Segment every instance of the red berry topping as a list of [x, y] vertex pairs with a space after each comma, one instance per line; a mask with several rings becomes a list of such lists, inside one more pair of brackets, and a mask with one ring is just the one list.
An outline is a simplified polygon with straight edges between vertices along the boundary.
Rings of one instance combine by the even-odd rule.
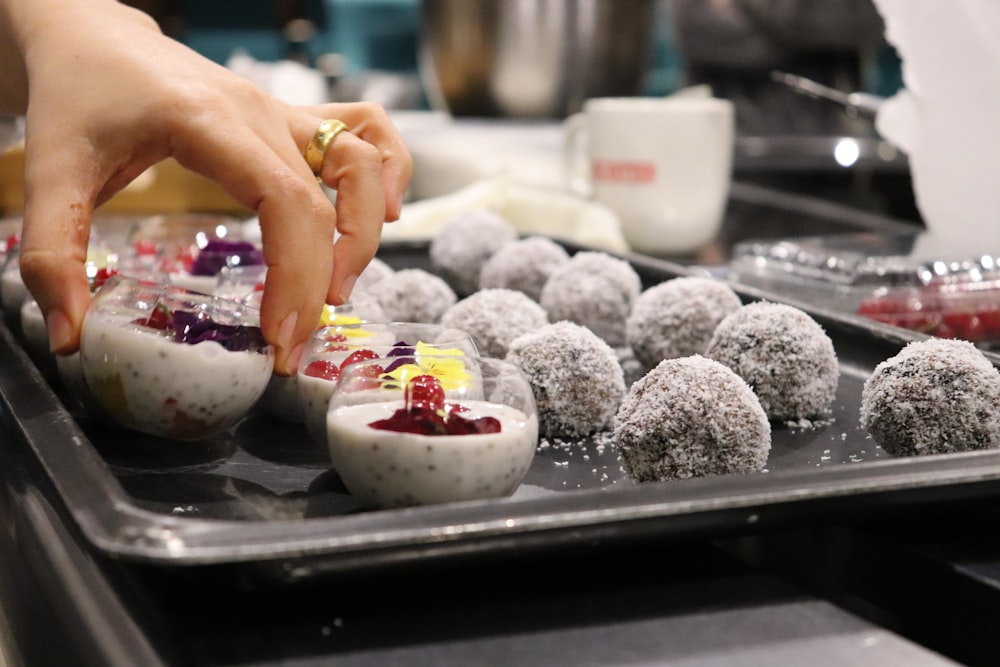
[[358, 382], [356, 386], [357, 390], [366, 389], [376, 389], [380, 387], [380, 383], [379, 378], [385, 373], [385, 369], [379, 364], [367, 364], [360, 367], [358, 374], [363, 379]]
[[458, 414], [448, 414], [426, 408], [414, 408], [410, 410], [398, 409], [391, 417], [369, 423], [369, 427], [374, 429], [430, 436], [470, 435], [496, 433], [501, 432], [502, 428], [500, 421], [494, 417], [488, 416], [471, 419], [466, 418]]
[[134, 242], [134, 246], [136, 253], [140, 256], [153, 256], [157, 254], [157, 247], [154, 241], [147, 239], [140, 239]]
[[411, 379], [405, 389], [405, 403], [409, 409], [422, 408], [437, 411], [444, 410], [445, 400], [445, 393], [438, 379], [431, 375], [419, 375]]
[[[341, 363], [340, 368], [342, 370], [352, 364], [364, 361], [379, 359], [379, 354], [369, 348], [363, 348], [354, 351]], [[381, 369], [378, 374], [381, 374]]]
[[331, 333], [326, 335], [324, 339], [327, 344], [325, 349], [329, 351], [345, 351], [349, 348], [345, 345], [336, 345], [339, 343], [346, 343], [348, 339], [344, 334], [338, 333]]
[[101, 267], [97, 269], [94, 279], [94, 288], [97, 289], [104, 285], [110, 277], [118, 274], [118, 270], [113, 267]]
[[340, 375], [340, 367], [332, 361], [320, 359], [316, 359], [309, 363], [304, 371], [305, 375], [319, 378], [330, 381], [336, 381]]

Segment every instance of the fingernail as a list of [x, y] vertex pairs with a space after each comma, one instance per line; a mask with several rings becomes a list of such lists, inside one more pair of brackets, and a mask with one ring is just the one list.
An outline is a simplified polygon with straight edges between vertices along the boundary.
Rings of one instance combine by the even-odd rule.
[[342, 303], [346, 303], [349, 299], [357, 280], [358, 276], [353, 274], [351, 274], [345, 278], [341, 285], [341, 289], [339, 294], [339, 298]]
[[283, 319], [279, 326], [277, 343], [277, 347], [283, 349], [288, 349], [292, 343], [297, 323], [298, 314], [298, 310], [293, 310]]
[[46, 324], [49, 340], [50, 351], [55, 353], [67, 346], [72, 338], [72, 333], [70, 323], [67, 317], [63, 311], [57, 309], [50, 312], [46, 319]]

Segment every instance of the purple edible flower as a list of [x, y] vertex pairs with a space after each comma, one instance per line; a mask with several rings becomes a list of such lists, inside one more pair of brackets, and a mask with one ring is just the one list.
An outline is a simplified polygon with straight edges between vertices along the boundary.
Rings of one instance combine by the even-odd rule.
[[257, 326], [239, 325], [229, 325], [216, 322], [206, 315], [184, 310], [175, 310], [173, 314], [172, 324], [177, 342], [188, 344], [195, 344], [207, 341], [216, 341], [226, 349], [235, 352], [263, 349], [266, 345], [261, 329]]
[[388, 373], [403, 365], [416, 363], [414, 356], [415, 348], [404, 341], [400, 341], [393, 344], [392, 349], [386, 353], [385, 357], [394, 357], [395, 359], [386, 367], [385, 372]]
[[240, 240], [212, 239], [199, 252], [190, 269], [191, 275], [208, 276], [213, 276], [219, 273], [225, 266], [245, 266], [260, 265], [265, 262], [262, 253], [252, 242]]

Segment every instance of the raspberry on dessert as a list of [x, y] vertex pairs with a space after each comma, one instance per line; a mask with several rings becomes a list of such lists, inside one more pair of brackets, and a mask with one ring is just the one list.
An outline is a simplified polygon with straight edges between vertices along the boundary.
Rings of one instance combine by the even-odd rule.
[[445, 404], [445, 393], [439, 380], [435, 376], [425, 374], [414, 377], [407, 384], [405, 388], [405, 403], [409, 409], [423, 408], [438, 411], [444, 410]]
[[344, 359], [340, 366], [340, 370], [344, 369], [349, 365], [363, 361], [379, 359], [381, 357], [375, 351], [367, 348], [363, 348], [354, 351]]
[[134, 248], [137, 254], [141, 256], [154, 256], [158, 253], [156, 244], [154, 241], [147, 239], [140, 239], [134, 242]]
[[101, 287], [111, 277], [118, 274], [118, 270], [113, 267], [101, 267], [96, 270], [94, 281], [94, 289]]
[[339, 378], [342, 368], [332, 361], [320, 359], [316, 359], [309, 363], [304, 371], [305, 375], [319, 378], [330, 381], [335, 381]]

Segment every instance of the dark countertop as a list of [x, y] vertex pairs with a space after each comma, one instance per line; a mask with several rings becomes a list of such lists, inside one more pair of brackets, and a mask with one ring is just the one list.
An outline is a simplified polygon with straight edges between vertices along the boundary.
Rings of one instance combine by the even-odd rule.
[[[41, 466], [10, 426], [10, 416], [0, 403], [0, 519], [0, 604], [9, 663], [32, 665], [396, 665], [641, 665], [664, 664], [711, 665], [905, 665], [988, 664], [996, 652], [992, 629], [1000, 609], [1000, 543], [982, 528], [993, 524], [995, 511], [974, 500], [909, 511], [893, 508], [890, 500], [850, 523], [818, 522], [806, 529], [753, 531], [731, 538], [668, 539], [649, 536], [629, 543], [569, 540], [550, 550], [504, 551], [494, 557], [433, 559], [317, 577], [298, 584], [235, 576], [213, 565], [172, 568], [115, 559], [93, 547], [70, 516]], [[904, 224], [814, 199], [737, 184], [735, 206], [717, 247], [720, 258], [736, 239], [785, 236], [791, 230], [814, 234], [846, 228], [897, 230]], [[703, 264], [703, 257], [675, 258]]]

